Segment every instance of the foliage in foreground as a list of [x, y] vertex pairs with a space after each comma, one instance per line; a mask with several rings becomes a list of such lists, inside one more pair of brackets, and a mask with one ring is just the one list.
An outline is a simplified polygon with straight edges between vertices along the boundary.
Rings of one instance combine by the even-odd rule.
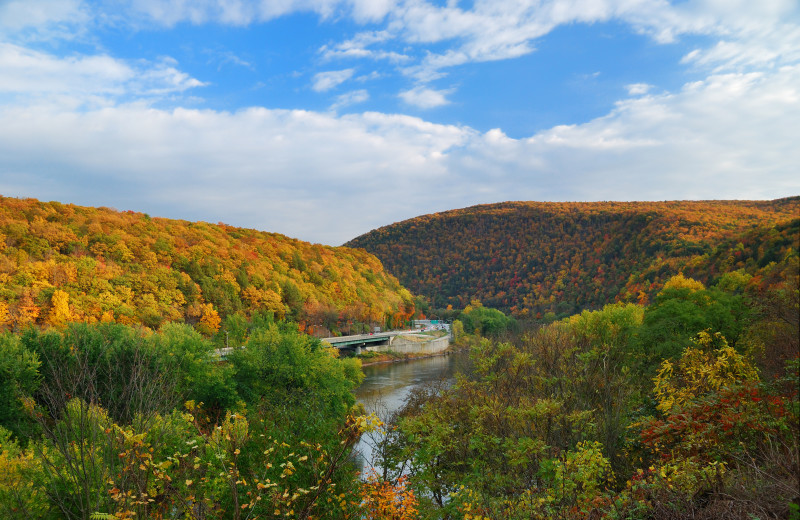
[[221, 518], [369, 518], [377, 504], [392, 504], [395, 496], [402, 497], [406, 512], [413, 513], [413, 492], [390, 484], [362, 483], [350, 459], [351, 449], [362, 433], [377, 427], [375, 419], [362, 415], [351, 391], [363, 378], [358, 360], [340, 359], [317, 340], [299, 333], [294, 325], [265, 322], [252, 330], [242, 349], [220, 363], [211, 344], [189, 326], [169, 324], [157, 334], [116, 324], [71, 325], [59, 330], [29, 330], [21, 336], [0, 336], [0, 370], [0, 518]]
[[[449, 387], [438, 387], [412, 395], [381, 453], [386, 467], [407, 471], [411, 487], [418, 493], [421, 517], [449, 519], [614, 518], [680, 519], [685, 518], [788, 518], [797, 503], [800, 486], [800, 410], [797, 354], [782, 358], [783, 374], [774, 378], [775, 370], [757, 360], [779, 357], [786, 349], [763, 325], [771, 316], [758, 311], [766, 304], [743, 294], [741, 285], [724, 280], [711, 290], [683, 276], [671, 279], [652, 305], [614, 304], [593, 312], [588, 311], [502, 343], [474, 336], [469, 339], [473, 370]], [[714, 327], [735, 335], [735, 344]], [[789, 285], [780, 290], [797, 291]]]
[[[114, 324], [76, 325], [0, 338], [0, 420], [0, 516], [37, 518], [344, 518], [451, 519], [614, 518], [647, 519], [789, 517], [800, 485], [800, 404], [798, 392], [800, 362], [786, 342], [797, 336], [797, 264], [790, 258], [775, 270], [793, 273], [788, 282], [761, 290], [760, 282], [741, 273], [723, 278], [712, 288], [682, 276], [669, 280], [650, 306], [618, 303], [576, 315], [501, 342], [463, 333], [474, 369], [454, 382], [412, 394], [398, 422], [386, 426], [386, 440], [379, 450], [384, 474], [361, 481], [348, 457], [358, 435], [381, 425], [359, 413], [351, 391], [362, 377], [357, 360], [343, 360], [289, 323], [277, 324], [268, 319], [243, 324], [239, 341], [245, 346], [222, 363], [214, 358], [213, 346], [190, 326], [172, 324], [155, 333]], [[490, 333], [513, 323], [476, 303], [462, 313], [471, 329]]]

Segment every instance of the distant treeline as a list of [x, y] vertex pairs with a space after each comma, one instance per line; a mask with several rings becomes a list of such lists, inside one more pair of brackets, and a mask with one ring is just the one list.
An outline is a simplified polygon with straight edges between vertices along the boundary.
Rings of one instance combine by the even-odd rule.
[[605, 203], [564, 203], [514, 202], [478, 206], [417, 217], [372, 231], [345, 244], [375, 254], [392, 274], [414, 293], [425, 296], [433, 309], [464, 308], [472, 299], [522, 318], [544, 318], [547, 313], [562, 317], [587, 309], [596, 309], [612, 301], [648, 302], [670, 277], [682, 271], [705, 283], [713, 283], [720, 274], [740, 269], [759, 277], [790, 256], [797, 256], [800, 234], [800, 196], [770, 201], [704, 201]]

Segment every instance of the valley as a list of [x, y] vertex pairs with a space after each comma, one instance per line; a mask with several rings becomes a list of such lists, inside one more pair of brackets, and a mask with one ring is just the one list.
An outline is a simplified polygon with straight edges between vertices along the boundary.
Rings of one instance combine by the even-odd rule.
[[[12, 518], [237, 518], [564, 519], [789, 518], [797, 512], [800, 324], [798, 318], [800, 196], [776, 200], [651, 203], [505, 203], [424, 216], [375, 230], [340, 247], [321, 246], [270, 233], [218, 224], [169, 220], [136, 213], [4, 197], [0, 203], [0, 516]], [[413, 354], [440, 356], [365, 367], [376, 355], [398, 360]], [[447, 330], [412, 331], [435, 322]]]

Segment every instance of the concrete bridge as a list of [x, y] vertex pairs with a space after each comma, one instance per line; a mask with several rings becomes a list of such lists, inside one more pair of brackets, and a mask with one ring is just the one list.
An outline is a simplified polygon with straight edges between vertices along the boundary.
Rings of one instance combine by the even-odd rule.
[[439, 337], [420, 333], [425, 331], [403, 331], [328, 338], [323, 338], [322, 341], [326, 341], [341, 351], [345, 349], [359, 355], [363, 349], [376, 352], [389, 351], [401, 354], [436, 354], [445, 351], [449, 346], [450, 337], [449, 329], [445, 329], [449, 334]]
[[384, 332], [369, 334], [364, 334], [334, 337], [321, 338], [321, 341], [326, 342], [338, 349], [343, 350], [352, 350], [356, 354], [360, 354], [363, 348], [370, 346], [389, 345], [396, 336], [416, 333], [419, 331], [395, 331], [393, 332]]
[[[362, 353], [362, 349], [368, 348], [372, 350], [385, 350], [394, 344], [391, 350], [397, 350], [403, 352], [415, 352], [419, 351], [434, 352], [444, 350], [449, 343], [449, 336], [441, 338], [432, 338], [427, 342], [433, 345], [422, 346], [417, 339], [414, 345], [409, 345], [410, 340], [404, 339], [413, 336], [419, 336], [422, 331], [416, 330], [407, 331], [394, 331], [324, 338], [320, 338], [321, 341], [326, 342], [339, 350], [352, 352], [357, 355]], [[233, 351], [233, 347], [217, 349], [216, 353], [220, 358], [224, 358]]]

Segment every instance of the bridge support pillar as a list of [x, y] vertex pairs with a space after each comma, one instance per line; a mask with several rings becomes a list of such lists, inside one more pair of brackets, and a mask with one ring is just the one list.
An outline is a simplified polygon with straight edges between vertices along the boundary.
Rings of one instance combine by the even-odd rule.
[[360, 355], [362, 352], [362, 347], [360, 346], [356, 346], [355, 349], [355, 355]]

